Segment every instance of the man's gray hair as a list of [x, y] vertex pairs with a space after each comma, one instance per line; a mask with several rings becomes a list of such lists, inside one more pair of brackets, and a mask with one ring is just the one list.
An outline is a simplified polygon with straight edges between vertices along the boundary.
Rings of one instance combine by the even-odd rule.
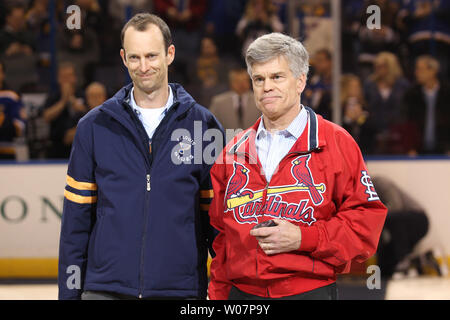
[[248, 48], [246, 54], [245, 58], [249, 75], [252, 76], [252, 65], [255, 63], [263, 63], [268, 61], [281, 55], [285, 57], [287, 60], [289, 67], [295, 78], [297, 78], [303, 75], [307, 76], [309, 69], [309, 54], [301, 42], [289, 36], [279, 33], [271, 33], [262, 36], [253, 41]]

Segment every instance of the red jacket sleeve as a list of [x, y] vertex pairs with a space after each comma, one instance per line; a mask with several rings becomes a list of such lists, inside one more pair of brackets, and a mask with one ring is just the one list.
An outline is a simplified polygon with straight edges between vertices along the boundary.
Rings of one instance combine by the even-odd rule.
[[224, 213], [224, 197], [226, 189], [225, 164], [221, 164], [215, 163], [211, 170], [211, 177], [214, 193], [214, 197], [210, 206], [209, 214], [210, 216], [210, 223], [219, 233], [214, 240], [213, 244], [213, 248], [215, 256], [213, 257], [210, 268], [210, 281], [208, 289], [208, 295], [211, 300], [227, 300], [232, 284], [227, 280], [226, 273], [226, 253], [224, 229], [223, 219]]
[[333, 199], [336, 206], [336, 213], [331, 219], [318, 221], [311, 227], [301, 227], [302, 233], [302, 242], [300, 250], [311, 252], [311, 256], [336, 267], [336, 272], [349, 272], [352, 260], [363, 262], [372, 256], [376, 251], [380, 235], [386, 218], [387, 210], [378, 197], [368, 174], [364, 161], [358, 146], [348, 133], [342, 130], [336, 132], [337, 152], [337, 159], [342, 159], [335, 174], [335, 188], [333, 192]]

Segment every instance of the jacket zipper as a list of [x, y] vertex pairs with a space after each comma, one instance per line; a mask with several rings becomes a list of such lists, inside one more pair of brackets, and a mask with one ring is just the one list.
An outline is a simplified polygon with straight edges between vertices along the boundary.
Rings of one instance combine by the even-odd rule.
[[150, 203], [149, 202], [149, 193], [151, 189], [150, 182], [150, 173], [146, 173], [146, 185], [144, 213], [144, 222], [142, 238], [141, 247], [140, 269], [139, 280], [140, 284], [139, 293], [139, 297], [141, 300], [143, 296], [144, 280], [144, 261], [145, 247], [146, 235], [148, 227], [148, 220]]
[[[140, 269], [139, 276], [139, 289], [138, 298], [142, 299], [143, 295], [144, 281], [143, 273], [144, 275], [144, 260], [145, 246], [146, 232], [148, 224], [149, 198], [149, 194], [148, 194], [150, 187], [149, 183], [150, 181], [150, 173], [152, 165], [152, 159], [150, 156], [150, 151], [144, 153], [146, 161], [148, 165], [148, 171], [146, 174], [146, 187], [145, 200], [144, 217], [143, 231], [141, 241]], [[148, 147], [148, 136], [142, 123], [133, 111], [131, 106], [126, 102], [124, 102], [127, 106], [132, 116], [134, 122], [137, 127], [138, 134], [144, 144], [144, 150], [149, 150]], [[147, 139], [147, 141], [145, 141], [144, 135]]]
[[141, 255], [140, 272], [139, 279], [140, 277], [139, 299], [142, 299], [143, 297], [144, 279], [143, 275], [144, 273], [144, 260], [146, 232], [148, 225], [148, 220], [149, 202], [150, 182], [150, 174], [147, 174], [147, 183], [146, 188], [147, 192], [145, 194], [145, 218], [143, 234], [141, 248]]
[[[266, 202], [267, 192], [269, 185], [269, 183], [266, 179], [266, 186], [263, 193], [263, 201], [261, 207], [263, 209]], [[258, 278], [258, 250], [263, 250], [259, 248], [258, 249], [258, 244], [257, 242], [256, 249], [255, 259], [256, 263], [256, 274]]]
[[[148, 227], [149, 219], [149, 211], [150, 205], [149, 200], [149, 193], [151, 190], [151, 172], [154, 154], [153, 150], [153, 146], [151, 142], [148, 145], [149, 151], [150, 152], [146, 153], [149, 164], [149, 170], [146, 174], [146, 187], [145, 206], [144, 217], [145, 215], [143, 233], [141, 245], [141, 258], [139, 279], [140, 285], [138, 298], [142, 299], [143, 295], [144, 285], [144, 263], [145, 247], [146, 235]], [[171, 115], [175, 110], [174, 105], [172, 105], [168, 113], [164, 117], [156, 129], [153, 135], [153, 141], [158, 134], [161, 129], [167, 122]], [[143, 132], [146, 132], [140, 120], [139, 121], [132, 111], [135, 120], [138, 124]], [[178, 102], [173, 103], [178, 105]], [[146, 147], [147, 149], [147, 143], [145, 143]]]
[[[146, 174], [146, 184], [145, 209], [144, 216], [145, 214], [143, 233], [141, 245], [141, 259], [140, 264], [139, 285], [139, 289], [138, 298], [141, 299], [143, 298], [143, 294], [144, 282], [143, 276], [144, 272], [144, 260], [145, 244], [146, 232], [148, 224], [149, 198], [149, 193], [151, 189], [151, 183], [150, 183], [152, 163], [153, 157], [150, 157], [153, 149], [151, 143], [148, 147], [147, 141], [145, 141], [144, 136], [148, 137], [142, 123], [137, 117], [129, 103], [122, 101], [127, 106], [129, 111], [132, 115], [133, 121], [137, 127], [138, 135], [144, 143], [144, 150], [150, 147], [150, 151], [143, 154], [145, 159], [148, 166], [148, 171]], [[180, 103], [176, 101], [170, 108], [169, 112], [163, 119], [156, 129], [154, 133], [153, 137], [156, 137], [158, 132], [164, 123], [164, 126], [170, 114], [174, 112], [175, 106]], [[186, 113], [190, 110], [190, 108], [184, 112], [177, 117], [176, 120], [182, 117]], [[194, 102], [190, 107], [191, 107], [196, 103]]]

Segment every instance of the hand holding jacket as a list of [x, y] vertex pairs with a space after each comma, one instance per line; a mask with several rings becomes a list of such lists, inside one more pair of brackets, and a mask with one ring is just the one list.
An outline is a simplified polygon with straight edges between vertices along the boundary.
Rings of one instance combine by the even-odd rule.
[[300, 249], [301, 239], [301, 231], [298, 226], [285, 220], [278, 219], [274, 219], [276, 226], [249, 230], [251, 235], [257, 238], [259, 245], [266, 255], [271, 255]]

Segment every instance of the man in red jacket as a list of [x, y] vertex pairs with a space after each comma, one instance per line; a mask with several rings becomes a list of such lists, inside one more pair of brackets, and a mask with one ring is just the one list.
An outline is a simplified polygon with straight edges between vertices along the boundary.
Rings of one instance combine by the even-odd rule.
[[[349, 271], [351, 261], [363, 262], [375, 253], [387, 211], [380, 201], [374, 188], [357, 144], [345, 130], [315, 114], [313, 110], [300, 104], [300, 96], [305, 86], [308, 69], [308, 53], [300, 42], [288, 36], [273, 32], [256, 39], [247, 50], [246, 59], [247, 67], [252, 80], [256, 104], [263, 115], [252, 127], [237, 135], [224, 149], [211, 170], [214, 198], [209, 211], [211, 223], [219, 232], [213, 243], [215, 254], [211, 266], [211, 279], [208, 291], [210, 299], [337, 299], [336, 274]], [[263, 221], [266, 226], [254, 228]]]

